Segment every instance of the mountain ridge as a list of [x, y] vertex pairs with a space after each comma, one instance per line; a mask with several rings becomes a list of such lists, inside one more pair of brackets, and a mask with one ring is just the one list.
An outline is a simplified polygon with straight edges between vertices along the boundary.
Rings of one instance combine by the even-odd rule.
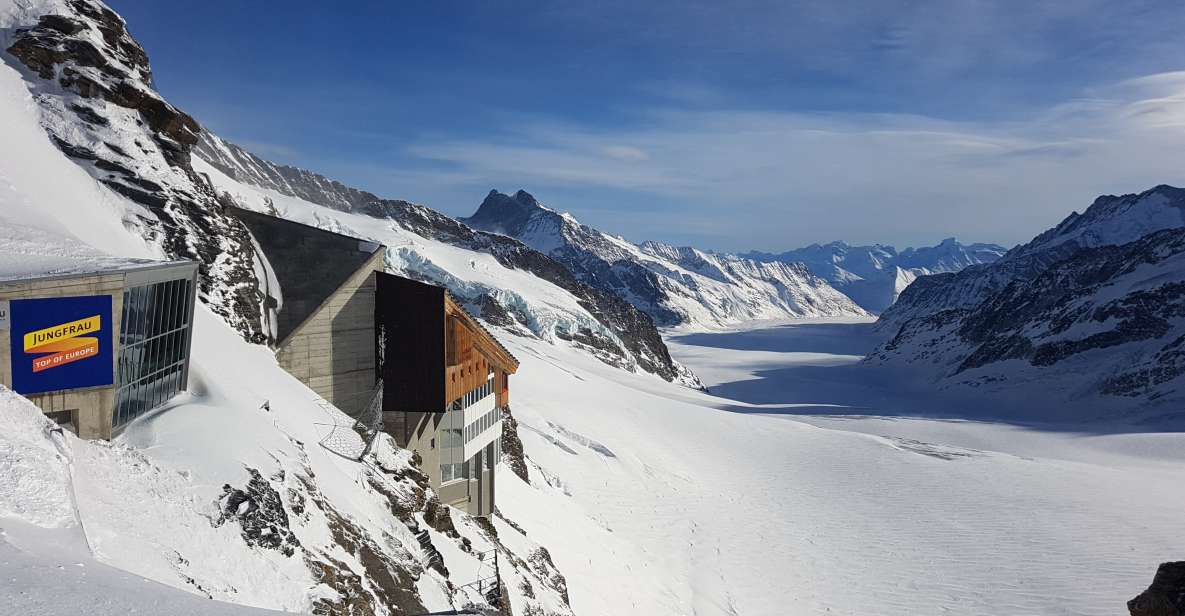
[[512, 236], [562, 262], [584, 282], [625, 298], [663, 326], [709, 328], [733, 325], [750, 319], [865, 315], [865, 310], [799, 265], [761, 263], [729, 255], [653, 242], [637, 244], [583, 224], [570, 215], [547, 207], [523, 189], [510, 196], [493, 189], [470, 216], [459, 219], [480, 229]]
[[1100, 196], [1082, 215], [1074, 211], [1060, 223], [1010, 251], [995, 263], [972, 266], [960, 272], [922, 278], [904, 292], [898, 302], [882, 315], [877, 327], [889, 338], [865, 359], [872, 364], [905, 367], [944, 388], [974, 387], [984, 391], [1050, 396], [1056, 401], [1071, 398], [1098, 412], [1147, 407], [1185, 399], [1185, 190], [1164, 184], [1136, 194]]
[[900, 250], [887, 244], [853, 245], [841, 240], [821, 244], [817, 243], [776, 254], [754, 251], [741, 255], [764, 261], [803, 262], [813, 273], [825, 279], [864, 308], [874, 313], [882, 312], [891, 306], [903, 290], [919, 277], [958, 271], [970, 266], [995, 261], [1007, 251], [1003, 246], [986, 243], [962, 244], [952, 237], [930, 247], [910, 247]]

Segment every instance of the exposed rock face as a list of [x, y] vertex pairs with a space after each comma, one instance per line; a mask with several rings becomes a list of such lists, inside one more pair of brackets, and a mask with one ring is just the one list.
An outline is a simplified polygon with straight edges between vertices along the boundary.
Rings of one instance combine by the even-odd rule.
[[202, 134], [195, 151], [198, 156], [230, 177], [244, 183], [267, 188], [314, 203], [342, 211], [357, 211], [380, 199], [371, 193], [350, 187], [310, 171], [285, 165], [279, 165], [258, 157], [237, 145], [226, 141], [207, 132]]
[[[50, 139], [79, 166], [123, 198], [110, 201], [126, 204], [122, 221], [170, 257], [200, 261], [200, 298], [249, 339], [264, 339], [259, 309], [261, 300], [250, 235], [237, 217], [228, 212], [235, 203], [212, 190], [206, 178], [193, 171], [191, 155], [201, 129], [192, 118], [168, 104], [153, 90], [147, 56], [118, 15], [96, 0], [48, 0], [17, 3], [0, 12], [22, 27], [0, 32], [8, 50], [3, 59], [21, 71], [27, 81]], [[274, 457], [278, 470], [265, 474], [249, 468], [243, 485], [227, 485], [217, 502], [210, 501], [209, 521], [233, 529], [252, 550], [311, 571], [312, 586], [285, 590], [308, 596], [308, 609], [317, 614], [367, 615], [425, 613], [420, 588], [432, 588], [436, 603], [445, 597], [472, 602], [473, 598], [450, 579], [442, 560], [436, 564], [415, 537], [429, 526], [464, 544], [454, 525], [469, 522], [466, 516], [454, 516], [427, 487], [427, 478], [389, 444], [359, 468], [359, 481], [352, 495], [381, 511], [385, 503], [393, 517], [362, 518], [344, 512], [322, 492], [302, 444], [293, 440], [292, 449], [301, 455]], [[206, 596], [235, 602], [238, 590], [208, 575], [218, 563], [190, 568], [187, 556], [175, 555], [184, 583]], [[54, 14], [36, 14], [49, 6]]]
[[200, 126], [189, 116], [166, 102], [151, 88], [152, 74], [143, 48], [131, 37], [122, 18], [101, 3], [88, 0], [65, 0], [62, 14], [35, 16], [36, 24], [10, 32], [11, 43], [6, 52], [24, 67], [42, 112], [43, 124], [54, 144], [103, 184], [141, 207], [128, 210], [124, 224], [135, 227], [168, 257], [194, 259], [200, 263], [202, 300], [251, 340], [260, 330], [259, 295], [249, 237], [243, 225], [226, 213], [226, 205], [190, 167], [190, 151], [197, 142]]
[[[242, 490], [225, 485], [220, 503], [221, 514], [215, 523], [220, 526], [233, 519], [238, 522], [244, 539], [249, 545], [278, 550], [288, 556], [293, 555], [300, 542], [291, 531], [288, 516], [279, 493], [256, 469], [249, 468], [250, 480]], [[283, 483], [283, 471], [280, 471], [277, 481]]]
[[[1113, 218], [1084, 234], [1080, 222], [1088, 217], [1074, 215], [1057, 228], [1066, 233], [1047, 232], [994, 265], [971, 268], [961, 273], [920, 279], [901, 298], [913, 309], [954, 305], [907, 320], [886, 343], [869, 355], [868, 361], [913, 366], [943, 384], [1003, 390], [1041, 382], [1044, 392], [1060, 389], [1073, 398], [1109, 396], [1108, 409], [1150, 407], [1185, 398], [1185, 250], [1185, 226], [1168, 226], [1119, 245], [1102, 242], [1104, 238], [1125, 239], [1135, 234], [1108, 227], [1138, 223], [1126, 217]], [[1160, 193], [1175, 194], [1177, 190], [1160, 187], [1142, 195], [1096, 201], [1096, 205], [1132, 204]], [[1161, 203], [1175, 209], [1171, 200]]]
[[1185, 616], [1185, 561], [1161, 563], [1152, 583], [1145, 591], [1128, 602], [1127, 606], [1131, 616]]
[[712, 326], [736, 324], [750, 319], [813, 316], [854, 316], [866, 314], [848, 298], [798, 264], [763, 262], [653, 242], [636, 245], [578, 222], [575, 218], [544, 206], [522, 189], [511, 196], [491, 190], [474, 215], [460, 220], [478, 229], [513, 237], [565, 265], [579, 281], [621, 297], [663, 326], [686, 325]]
[[513, 416], [508, 405], [503, 411], [503, 427], [502, 444], [503, 458], [514, 473], [525, 482], [530, 483], [523, 445], [517, 431], [517, 422]]
[[895, 303], [880, 316], [877, 327], [887, 336], [892, 336], [908, 320], [945, 310], [973, 308], [1014, 281], [1032, 279], [1049, 266], [1072, 256], [1080, 250], [1102, 246], [1127, 244], [1155, 231], [1185, 226], [1185, 190], [1169, 186], [1160, 185], [1142, 193], [1119, 196], [1101, 196], [1082, 214], [1072, 213], [1057, 226], [1044, 232], [1028, 243], [1014, 248], [993, 264], [971, 266], [957, 273], [922, 278], [907, 287]]

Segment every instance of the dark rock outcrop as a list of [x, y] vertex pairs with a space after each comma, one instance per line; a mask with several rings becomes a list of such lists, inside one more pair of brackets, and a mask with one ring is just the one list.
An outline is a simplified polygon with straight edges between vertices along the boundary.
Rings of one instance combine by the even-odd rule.
[[[246, 486], [240, 489], [225, 485], [219, 503], [220, 515], [214, 523], [219, 526], [234, 519], [239, 525], [243, 539], [248, 545], [277, 550], [287, 556], [292, 556], [301, 545], [290, 527], [289, 517], [279, 492], [256, 469], [247, 468], [250, 478]], [[283, 471], [275, 481], [283, 483]]]
[[1161, 563], [1149, 588], [1128, 602], [1127, 606], [1131, 616], [1185, 616], [1185, 561]]
[[887, 336], [893, 336], [907, 321], [945, 310], [974, 308], [1011, 283], [1032, 280], [1054, 264], [1073, 257], [1081, 250], [1128, 244], [1154, 232], [1185, 225], [1185, 189], [1160, 185], [1140, 193], [1117, 196], [1099, 196], [1083, 214], [1073, 212], [1056, 226], [1040, 234], [1028, 243], [1015, 247], [994, 263], [971, 266], [957, 273], [920, 277], [903, 291], [895, 303], [881, 314], [876, 327]]
[[502, 446], [503, 458], [514, 473], [525, 482], [530, 483], [523, 445], [517, 430], [517, 422], [512, 413], [510, 407], [505, 406], [502, 415], [503, 423]]
[[[935, 378], [977, 387], [989, 383], [1005, 383], [1010, 377], [1059, 379], [1062, 388], [1077, 395], [1101, 394], [1129, 399], [1119, 406], [1144, 405], [1185, 394], [1185, 328], [1185, 226], [1156, 230], [1126, 244], [1087, 246], [1066, 241], [1035, 256], [1027, 253], [989, 267], [999, 271], [962, 273], [921, 279], [906, 293], [940, 295], [970, 276], [995, 283], [976, 287], [984, 297], [970, 306], [937, 311], [905, 321], [894, 337], [870, 354], [868, 361], [911, 364], [940, 372]], [[1025, 272], [1005, 282], [1004, 278], [1018, 263]], [[1008, 362], [1022, 361], [1030, 367], [1023, 373]], [[1118, 351], [1108, 356], [1097, 352], [1112, 349]], [[1073, 367], [1061, 367], [1081, 358]]]
[[199, 261], [201, 299], [249, 339], [257, 338], [260, 328], [260, 294], [254, 273], [250, 237], [241, 223], [226, 212], [227, 203], [192, 170], [190, 153], [202, 128], [188, 115], [166, 102], [152, 87], [152, 75], [146, 52], [129, 34], [122, 17], [95, 0], [67, 0], [67, 14], [41, 16], [35, 24], [14, 30], [6, 59], [22, 68], [46, 118], [45, 127], [53, 143], [101, 183], [144, 209], [130, 209], [125, 221], [170, 257]]

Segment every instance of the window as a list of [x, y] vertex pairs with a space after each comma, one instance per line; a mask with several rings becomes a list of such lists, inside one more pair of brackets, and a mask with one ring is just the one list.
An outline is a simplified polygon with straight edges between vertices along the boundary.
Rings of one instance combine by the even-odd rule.
[[113, 426], [118, 428], [167, 401], [184, 389], [188, 356], [189, 333], [192, 317], [194, 287], [191, 279], [177, 279], [125, 289], [119, 340], [120, 349], [117, 369], [117, 398]]
[[439, 432], [440, 436], [440, 453], [441, 479], [442, 483], [465, 478], [466, 474], [464, 467], [464, 411], [455, 404], [453, 409], [444, 414]]

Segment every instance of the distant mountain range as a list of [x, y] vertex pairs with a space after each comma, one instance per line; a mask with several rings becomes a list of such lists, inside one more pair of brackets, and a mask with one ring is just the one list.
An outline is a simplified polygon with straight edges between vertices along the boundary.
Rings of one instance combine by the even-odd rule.
[[764, 262], [803, 263], [814, 274], [825, 279], [834, 287], [847, 295], [863, 308], [871, 312], [880, 313], [892, 305], [902, 291], [920, 276], [959, 271], [969, 266], [992, 262], [1000, 258], [1008, 249], [998, 245], [981, 243], [963, 245], [953, 238], [949, 238], [934, 246], [897, 250], [891, 246], [880, 244], [853, 246], [839, 240], [823, 245], [817, 244], [776, 254], [753, 251], [740, 256]]
[[878, 326], [888, 340], [869, 357], [869, 362], [908, 367], [947, 387], [966, 386], [1021, 395], [1036, 394], [1097, 401], [1101, 392], [1106, 407], [1185, 400], [1185, 189], [1161, 185], [1139, 194], [1099, 197], [1083, 214], [1073, 213], [1061, 223], [992, 263], [971, 266], [957, 273], [923, 277], [906, 289], [894, 305], [881, 315]]
[[638, 245], [580, 223], [572, 216], [543, 206], [531, 194], [520, 190], [512, 196], [491, 190], [472, 217], [459, 219], [474, 228], [510, 236], [564, 264], [583, 282], [622, 297], [664, 326], [712, 327], [733, 325], [756, 319], [837, 316], [863, 316], [866, 312], [800, 263], [757, 260], [652, 242]]

